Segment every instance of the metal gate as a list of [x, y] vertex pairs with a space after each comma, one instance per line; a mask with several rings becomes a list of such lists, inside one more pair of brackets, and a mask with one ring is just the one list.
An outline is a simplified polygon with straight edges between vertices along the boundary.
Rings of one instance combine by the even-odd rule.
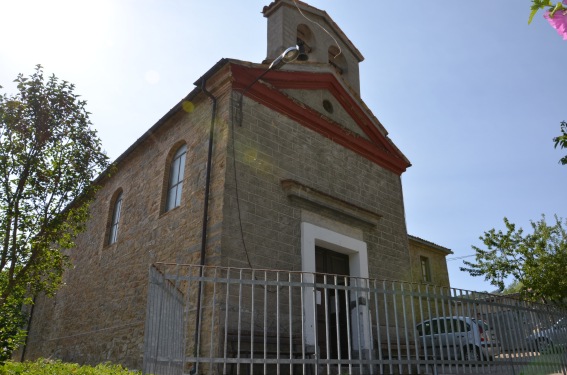
[[185, 335], [184, 312], [184, 298], [183, 294], [176, 285], [153, 265], [150, 269], [147, 309], [144, 342], [144, 353], [143, 370], [144, 374], [169, 375], [183, 375], [183, 365], [185, 361], [184, 342]]

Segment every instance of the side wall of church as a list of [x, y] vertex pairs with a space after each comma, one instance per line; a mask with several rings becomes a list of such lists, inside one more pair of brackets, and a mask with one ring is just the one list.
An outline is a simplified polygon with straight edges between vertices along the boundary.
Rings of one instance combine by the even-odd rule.
[[[122, 160], [111, 177], [103, 180], [102, 187], [91, 207], [91, 216], [86, 229], [76, 240], [76, 247], [68, 253], [73, 267], [64, 273], [64, 284], [53, 298], [38, 297], [33, 316], [25, 358], [53, 357], [68, 361], [91, 364], [110, 361], [135, 369], [142, 368], [142, 359], [149, 267], [153, 262], [199, 263], [209, 132], [211, 120], [211, 101], [200, 93], [193, 102], [169, 119]], [[218, 253], [222, 223], [222, 191], [224, 183], [224, 162], [228, 108], [226, 95], [220, 98], [216, 120], [215, 143], [212, 178], [207, 256], [214, 262]], [[169, 162], [178, 147], [184, 142], [187, 146], [184, 179], [180, 206], [167, 212], [163, 209]], [[114, 196], [121, 190], [123, 199], [117, 241], [108, 246], [108, 231]]]

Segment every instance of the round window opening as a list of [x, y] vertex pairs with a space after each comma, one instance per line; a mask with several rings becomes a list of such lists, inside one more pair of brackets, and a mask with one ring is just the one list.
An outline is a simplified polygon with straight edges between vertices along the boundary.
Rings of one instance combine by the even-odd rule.
[[333, 113], [333, 107], [332, 103], [328, 100], [323, 100], [323, 108], [329, 113]]

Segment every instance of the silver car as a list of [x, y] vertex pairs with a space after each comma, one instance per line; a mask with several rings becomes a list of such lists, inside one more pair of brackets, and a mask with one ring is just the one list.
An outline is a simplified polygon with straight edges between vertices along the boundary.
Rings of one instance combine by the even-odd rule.
[[449, 317], [439, 317], [424, 321], [418, 324], [416, 328], [422, 347], [425, 356], [441, 359], [456, 359], [470, 361], [491, 360], [495, 356], [500, 354], [500, 346], [493, 332], [490, 331], [490, 327], [484, 322], [470, 317], [460, 316], [453, 316]]
[[559, 320], [549, 328], [535, 331], [532, 335], [528, 336], [527, 340], [529, 347], [541, 352], [544, 352], [554, 348], [567, 347], [567, 317]]

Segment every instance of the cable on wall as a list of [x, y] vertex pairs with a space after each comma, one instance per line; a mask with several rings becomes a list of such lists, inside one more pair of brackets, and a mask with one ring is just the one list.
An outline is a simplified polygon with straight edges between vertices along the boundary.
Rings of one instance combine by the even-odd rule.
[[339, 52], [332, 58], [337, 58], [338, 56], [342, 54], [342, 49], [336, 39], [332, 34], [328, 32], [326, 28], [324, 27], [319, 23], [311, 19], [305, 15], [299, 7], [297, 3], [297, 0], [293, 0], [294, 4], [299, 12], [304, 18], [310, 22], [315, 24], [320, 27], [323, 31], [331, 37], [337, 46], [339, 50]]
[[[231, 125], [232, 135], [231, 139], [232, 143], [232, 151], [233, 163], [234, 179], [235, 187], [236, 201], [238, 217], [239, 228], [241, 236], [241, 240], [242, 244], [246, 257], [247, 262], [250, 268], [253, 268], [251, 264], [249, 256], [244, 237], [241, 215], [240, 201], [238, 183], [237, 173], [236, 160], [235, 141], [236, 135], [234, 124], [235, 121], [231, 121]], [[242, 110], [241, 106], [238, 110]], [[241, 95], [241, 101], [243, 95]], [[239, 104], [242, 105], [242, 102]], [[238, 125], [242, 126], [241, 124]]]

